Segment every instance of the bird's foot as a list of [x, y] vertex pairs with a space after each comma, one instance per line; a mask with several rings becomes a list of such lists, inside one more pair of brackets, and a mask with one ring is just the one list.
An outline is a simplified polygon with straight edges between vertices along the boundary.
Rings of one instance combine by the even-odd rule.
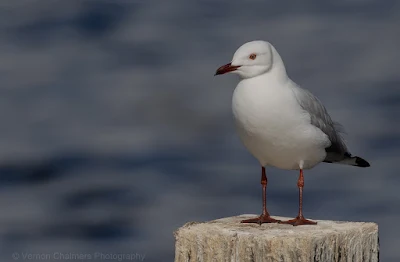
[[262, 225], [260, 224], [267, 223], [279, 223], [282, 221], [272, 218], [271, 216], [267, 215], [261, 215], [258, 217], [250, 219], [242, 220], [241, 223], [256, 223]]
[[285, 224], [290, 224], [294, 226], [303, 225], [315, 225], [318, 223], [313, 221], [305, 219], [303, 216], [297, 216], [296, 218], [291, 220], [286, 221], [282, 221], [278, 223]]

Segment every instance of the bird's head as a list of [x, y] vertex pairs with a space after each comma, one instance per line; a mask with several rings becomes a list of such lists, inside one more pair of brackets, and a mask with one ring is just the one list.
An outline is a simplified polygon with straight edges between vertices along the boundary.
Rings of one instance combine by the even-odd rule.
[[275, 60], [275, 56], [277, 56], [277, 59], [281, 61], [280, 57], [274, 48], [269, 42], [263, 41], [252, 41], [241, 45], [234, 54], [231, 62], [218, 68], [215, 75], [219, 75], [231, 72], [238, 74], [242, 78], [250, 78], [255, 77], [270, 71], [274, 64]]

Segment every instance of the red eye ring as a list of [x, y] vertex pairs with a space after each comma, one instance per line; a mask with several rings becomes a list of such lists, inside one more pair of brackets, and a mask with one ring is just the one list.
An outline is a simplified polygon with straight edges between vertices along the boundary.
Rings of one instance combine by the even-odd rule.
[[248, 59], [255, 60], [257, 55], [253, 53], [254, 54], [252, 54], [248, 57], [250, 58]]

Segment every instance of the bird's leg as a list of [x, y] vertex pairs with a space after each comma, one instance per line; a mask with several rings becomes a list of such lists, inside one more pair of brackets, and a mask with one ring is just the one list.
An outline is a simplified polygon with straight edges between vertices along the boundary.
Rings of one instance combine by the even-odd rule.
[[263, 207], [262, 214], [258, 217], [241, 221], [241, 223], [257, 223], [261, 225], [263, 223], [277, 223], [281, 221], [271, 218], [267, 210], [266, 203], [266, 197], [267, 179], [265, 169], [266, 168], [262, 167], [261, 186], [262, 184], [262, 195]]
[[281, 222], [281, 223], [286, 224], [290, 224], [294, 226], [301, 225], [314, 225], [318, 223], [316, 222], [305, 219], [303, 215], [302, 206], [303, 192], [304, 182], [303, 171], [304, 170], [300, 169], [300, 174], [298, 180], [297, 185], [299, 189], [299, 211], [298, 216], [294, 219], [286, 221]]

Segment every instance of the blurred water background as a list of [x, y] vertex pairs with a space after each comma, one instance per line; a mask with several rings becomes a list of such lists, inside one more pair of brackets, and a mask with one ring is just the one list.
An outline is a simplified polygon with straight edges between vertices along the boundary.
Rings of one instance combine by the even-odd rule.
[[[352, 152], [369, 160], [372, 165], [369, 169], [323, 164], [305, 173], [305, 216], [316, 219], [371, 221], [379, 223], [382, 261], [400, 261], [400, 204], [398, 164], [400, 155], [400, 29], [400, 2], [395, 0], [299, 1], [267, 1], [255, 0], [238, 2], [223, 0], [179, 1], [143, 0], [1, 0], [0, 8], [0, 183], [0, 261], [44, 261], [43, 257], [26, 257], [27, 254], [61, 254], [65, 257], [51, 257], [51, 261], [68, 261], [67, 254], [92, 254], [85, 261], [118, 261], [114, 254], [134, 254], [143, 256], [145, 261], [172, 261], [174, 256], [173, 231], [186, 222], [209, 220], [246, 213], [258, 214], [261, 210], [260, 168], [257, 162], [243, 147], [235, 132], [231, 114], [231, 96], [238, 79], [234, 76], [213, 77], [216, 68], [230, 61], [234, 51], [245, 42], [258, 39], [271, 41], [281, 54], [291, 78], [318, 96], [327, 107], [332, 117], [343, 124], [347, 132], [345, 137]], [[297, 172], [269, 168], [268, 206], [271, 214], [293, 217], [297, 214]], [[120, 261], [140, 260], [133, 256]], [[105, 255], [95, 257], [96, 252]]]

